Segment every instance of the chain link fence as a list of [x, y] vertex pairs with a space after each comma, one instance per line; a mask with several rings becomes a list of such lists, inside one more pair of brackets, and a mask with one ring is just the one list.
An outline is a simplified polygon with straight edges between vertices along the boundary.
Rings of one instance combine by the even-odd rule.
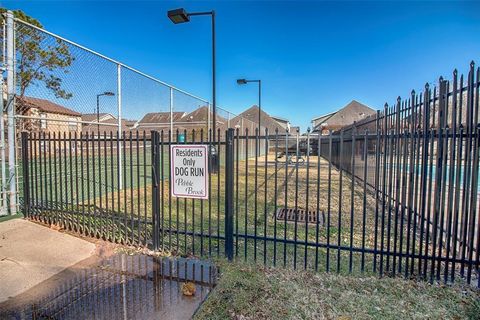
[[[3, 134], [0, 145], [2, 167], [1, 174], [1, 201], [2, 213], [6, 214], [8, 206], [15, 201], [10, 197], [12, 186], [8, 184], [13, 178], [17, 187], [22, 184], [21, 150], [20, 137], [22, 132], [36, 133], [47, 136], [55, 134], [59, 137], [106, 136], [148, 136], [153, 129], [162, 132], [164, 136], [176, 138], [175, 142], [192, 141], [192, 136], [197, 141], [209, 141], [212, 137], [213, 124], [216, 120], [217, 135], [222, 138], [228, 128], [233, 127], [243, 132], [247, 129], [251, 131], [259, 125], [217, 106], [216, 119], [213, 119], [213, 107], [209, 101], [182, 90], [67, 39], [24, 21], [11, 17], [11, 43], [8, 42], [8, 12], [2, 20], [2, 52], [3, 72], [11, 66], [13, 90], [6, 85], [2, 86], [4, 108]], [[14, 140], [10, 144], [6, 136], [9, 116], [7, 110], [8, 103], [15, 103], [11, 114], [14, 121]], [[114, 165], [122, 182], [122, 156]], [[55, 147], [60, 150], [67, 148], [84, 148], [60, 143]], [[120, 143], [117, 148], [126, 154], [136, 154], [136, 150], [122, 150]], [[22, 202], [22, 196], [14, 191], [17, 205]], [[9, 46], [13, 46], [11, 53], [12, 57], [10, 65], [7, 58]], [[7, 83], [9, 72], [4, 72], [2, 79]], [[10, 148], [14, 149], [14, 158], [9, 156]], [[15, 166], [11, 166], [12, 162], [16, 162]]]

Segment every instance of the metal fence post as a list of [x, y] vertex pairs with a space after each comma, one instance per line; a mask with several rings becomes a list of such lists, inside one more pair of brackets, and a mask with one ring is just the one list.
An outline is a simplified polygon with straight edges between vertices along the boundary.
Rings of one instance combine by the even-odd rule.
[[159, 234], [160, 212], [160, 164], [159, 135], [159, 131], [152, 131], [151, 134], [152, 161], [152, 222], [153, 248], [154, 250], [158, 250], [159, 246]]
[[9, 170], [9, 182], [10, 186], [9, 199], [9, 207], [11, 215], [15, 215], [17, 210], [16, 205], [16, 178], [15, 174], [16, 170], [15, 147], [15, 94], [14, 71], [14, 19], [12, 11], [7, 11], [6, 17], [7, 23], [7, 45], [6, 56], [7, 78], [7, 104], [8, 134]]
[[117, 103], [118, 123], [117, 146], [119, 153], [118, 168], [119, 190], [123, 189], [122, 169], [122, 145], [120, 139], [122, 136], [122, 101], [121, 78], [121, 66], [119, 63], [117, 66]]
[[5, 132], [3, 114], [3, 110], [5, 110], [4, 105], [4, 98], [3, 100], [4, 92], [4, 81], [3, 74], [4, 70], [2, 65], [0, 77], [0, 97], [2, 97], [0, 100], [0, 105], [2, 112], [2, 117], [0, 123], [0, 147], [1, 169], [1, 184], [0, 188], [1, 196], [0, 194], [1, 199], [0, 216], [7, 215], [8, 213], [6, 191], [6, 170], [5, 147]]
[[207, 134], [209, 134], [210, 133], [211, 123], [210, 124], [211, 120], [210, 113], [211, 111], [210, 104], [211, 103], [207, 102], [207, 110], [208, 108], [207, 117]]
[[29, 132], [22, 132], [22, 158], [23, 180], [23, 184], [24, 206], [24, 212], [26, 218], [30, 216], [30, 193], [29, 180], [30, 182], [29, 173], [29, 155], [28, 144]]
[[229, 128], [227, 132], [226, 149], [226, 165], [225, 169], [226, 171], [225, 180], [226, 184], [225, 195], [225, 254], [229, 261], [233, 261], [233, 234], [234, 208], [233, 204], [234, 200], [234, 128]]
[[174, 88], [170, 87], [170, 122], [170, 131], [169, 140], [172, 141], [173, 133], [173, 89]]

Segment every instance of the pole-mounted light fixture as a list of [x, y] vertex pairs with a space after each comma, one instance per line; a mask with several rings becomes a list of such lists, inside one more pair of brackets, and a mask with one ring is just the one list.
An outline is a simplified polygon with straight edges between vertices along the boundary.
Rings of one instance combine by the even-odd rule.
[[168, 14], [167, 14], [170, 20], [175, 24], [189, 22], [190, 20], [188, 13], [186, 12], [184, 8], [181, 8], [177, 9], [168, 11]]
[[259, 110], [258, 115], [258, 127], [260, 132], [261, 122], [261, 80], [251, 80], [245, 79], [241, 78], [243, 79], [237, 79], [237, 84], [240, 85], [244, 85], [250, 82], [254, 82], [258, 83], [258, 106]]
[[99, 98], [102, 96], [115, 96], [115, 93], [114, 93], [110, 91], [105, 91], [105, 92], [98, 94], [97, 95], [97, 128], [99, 132], [100, 127], [99, 122], [99, 107], [100, 103]]
[[[188, 12], [183, 8], [177, 8], [179, 9], [169, 10], [167, 13], [168, 18], [175, 24], [185, 23], [190, 21], [190, 16], [210, 15], [212, 20], [212, 88], [212, 112], [213, 119], [212, 128], [212, 141], [215, 142], [216, 140], [216, 43], [215, 20], [215, 10], [204, 12]], [[215, 173], [218, 172], [218, 158], [215, 146], [212, 143], [211, 150], [211, 172]]]

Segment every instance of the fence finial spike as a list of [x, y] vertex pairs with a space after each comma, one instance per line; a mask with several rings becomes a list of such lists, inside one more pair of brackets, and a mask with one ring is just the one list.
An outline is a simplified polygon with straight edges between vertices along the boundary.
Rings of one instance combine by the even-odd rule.
[[400, 102], [401, 101], [401, 97], [399, 95], [397, 98], [397, 102]]
[[384, 108], [387, 109], [388, 108], [388, 104], [387, 101], [384, 105]]
[[443, 76], [440, 76], [439, 78], [439, 82], [443, 82], [444, 79]]
[[456, 76], [457, 76], [458, 72], [456, 68], [455, 68], [453, 72], [453, 75]]
[[472, 67], [473, 68], [475, 64], [475, 62], [473, 59], [470, 63], [470, 67]]
[[428, 81], [425, 85], [425, 89], [428, 90], [430, 85], [429, 85]]
[[310, 131], [310, 127], [309, 128], [308, 126], [307, 131], [309, 134], [311, 130]]
[[415, 94], [416, 93], [414, 89], [412, 89], [411, 94], [413, 97]]

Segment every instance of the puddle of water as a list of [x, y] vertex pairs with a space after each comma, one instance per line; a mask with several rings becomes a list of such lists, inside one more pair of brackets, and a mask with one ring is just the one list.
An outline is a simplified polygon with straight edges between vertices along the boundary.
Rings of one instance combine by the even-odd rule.
[[[206, 297], [216, 283], [217, 272], [215, 267], [207, 262], [197, 260], [177, 258], [178, 259], [161, 258], [139, 255], [126, 255], [122, 254], [113, 256], [87, 268], [71, 269], [63, 272], [63, 276], [55, 277], [20, 295], [0, 304], [0, 319], [189, 319]], [[195, 282], [196, 292], [194, 296], [183, 296], [182, 291], [182, 284], [186, 282]]]

